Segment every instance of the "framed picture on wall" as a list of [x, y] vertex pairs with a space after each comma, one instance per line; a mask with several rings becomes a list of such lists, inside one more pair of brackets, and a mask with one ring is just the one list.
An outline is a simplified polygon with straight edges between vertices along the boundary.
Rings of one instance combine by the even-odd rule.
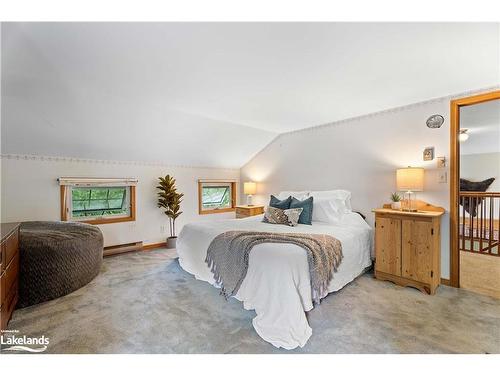
[[423, 154], [423, 160], [426, 161], [430, 161], [434, 159], [434, 147], [428, 147], [424, 149]]

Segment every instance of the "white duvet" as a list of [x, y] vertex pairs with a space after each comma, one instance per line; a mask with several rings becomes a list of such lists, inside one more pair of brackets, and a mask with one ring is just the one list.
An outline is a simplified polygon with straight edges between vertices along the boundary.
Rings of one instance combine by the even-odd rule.
[[[266, 341], [277, 347], [288, 349], [304, 346], [312, 334], [312, 330], [307, 321], [305, 312], [313, 308], [308, 264], [305, 250], [293, 244], [264, 243], [254, 247], [250, 254], [248, 272], [235, 298], [242, 301], [245, 309], [254, 309], [256, 313], [253, 323], [256, 332]], [[337, 291], [360, 275], [366, 267], [371, 265], [370, 251], [371, 245], [371, 228], [357, 213], [345, 214], [341, 224], [331, 224], [316, 222], [311, 225], [300, 224], [295, 227], [262, 223], [262, 216], [205, 223], [193, 223], [184, 226], [177, 240], [177, 250], [181, 267], [199, 279], [215, 285], [214, 276], [205, 262], [206, 252], [209, 245], [218, 234], [231, 230], [248, 230], [272, 232], [316, 233], [329, 234], [340, 240], [344, 257], [329, 286], [328, 292]]]

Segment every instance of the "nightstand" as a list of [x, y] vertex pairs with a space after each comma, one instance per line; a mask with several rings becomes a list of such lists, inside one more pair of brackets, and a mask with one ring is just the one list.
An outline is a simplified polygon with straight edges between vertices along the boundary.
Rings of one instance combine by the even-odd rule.
[[402, 286], [412, 286], [425, 293], [433, 295], [440, 283], [440, 223], [444, 208], [427, 205], [428, 211], [407, 212], [385, 208], [372, 210], [375, 214], [375, 253], [376, 257], [375, 268], [375, 277], [380, 280], [388, 280]]
[[264, 206], [257, 206], [239, 205], [241, 206], [236, 206], [235, 213], [236, 211], [236, 218], [244, 218], [262, 214], [264, 213]]

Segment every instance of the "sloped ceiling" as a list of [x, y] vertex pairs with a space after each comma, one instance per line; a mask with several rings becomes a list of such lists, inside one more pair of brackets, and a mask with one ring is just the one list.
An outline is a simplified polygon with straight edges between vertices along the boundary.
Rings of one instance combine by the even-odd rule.
[[240, 167], [279, 133], [321, 124], [464, 91], [496, 85], [500, 82], [499, 35], [498, 24], [464, 24], [277, 23], [3, 23], [2, 28], [2, 153], [21, 153], [107, 159], [159, 161], [172, 164], [229, 167]]
[[462, 155], [482, 153], [487, 153], [500, 152], [500, 99], [479, 104], [462, 107], [460, 110], [460, 127], [468, 129], [469, 139], [460, 144], [460, 152]]

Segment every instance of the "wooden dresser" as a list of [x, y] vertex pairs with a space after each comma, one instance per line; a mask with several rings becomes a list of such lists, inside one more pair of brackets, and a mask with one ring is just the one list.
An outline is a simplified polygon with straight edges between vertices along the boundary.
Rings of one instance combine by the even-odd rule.
[[0, 329], [4, 330], [7, 326], [18, 299], [18, 284], [19, 262], [19, 223], [1, 223], [1, 241], [0, 292]]
[[440, 283], [440, 221], [445, 209], [432, 206], [436, 210], [430, 211], [406, 212], [384, 208], [374, 210], [375, 216], [375, 253], [376, 257], [375, 268], [375, 278], [382, 280], [389, 280], [399, 285], [415, 287], [428, 294], [434, 294]]
[[262, 214], [264, 213], [264, 206], [258, 206], [238, 205], [240, 206], [236, 206], [235, 213], [236, 211], [236, 218], [244, 218]]

